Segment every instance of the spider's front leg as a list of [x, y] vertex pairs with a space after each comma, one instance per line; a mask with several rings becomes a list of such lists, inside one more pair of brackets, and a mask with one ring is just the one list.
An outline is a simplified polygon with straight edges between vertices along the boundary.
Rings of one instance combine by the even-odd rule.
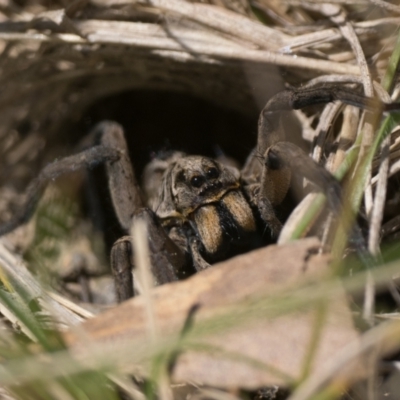
[[[261, 215], [268, 226], [277, 226], [273, 207], [281, 203], [286, 195], [289, 188], [292, 176], [296, 176], [301, 179], [306, 178], [315, 184], [326, 193], [331, 206], [335, 211], [339, 211], [341, 204], [341, 189], [337, 180], [323, 167], [319, 165], [294, 144], [285, 141], [285, 136], [281, 120], [283, 112], [316, 104], [322, 104], [337, 100], [363, 108], [369, 109], [382, 104], [374, 99], [369, 99], [346, 88], [340, 87], [335, 84], [325, 84], [324, 86], [287, 90], [280, 92], [270, 99], [262, 111], [259, 119], [257, 148], [246, 164], [242, 174], [249, 187], [255, 185], [257, 189], [257, 205]], [[390, 105], [382, 105], [389, 110]], [[253, 178], [258, 176], [258, 182]]]
[[119, 160], [120, 154], [116, 148], [106, 147], [102, 145], [96, 145], [88, 149], [77, 154], [57, 160], [43, 168], [37, 177], [29, 184], [25, 194], [25, 202], [14, 216], [0, 226], [0, 236], [7, 234], [30, 220], [45, 189], [48, 183], [67, 173], [79, 170], [85, 168], [93, 168], [100, 164], [107, 162], [115, 162]]
[[[156, 285], [160, 285], [178, 280], [178, 277], [186, 262], [185, 254], [170, 238], [160, 225], [154, 212], [147, 208], [142, 208], [135, 213], [134, 220], [139, 219], [145, 221], [147, 229], [149, 250], [150, 256], [151, 271]], [[134, 268], [134, 253], [131, 241], [135, 239], [130, 236], [124, 236], [114, 243], [111, 253], [111, 266], [115, 283], [118, 301], [121, 302], [134, 296], [134, 290], [132, 272]]]
[[[154, 212], [145, 207], [142, 194], [136, 180], [122, 128], [117, 123], [103, 123], [100, 133], [100, 141], [104, 146], [118, 149], [120, 156], [118, 161], [107, 161], [106, 165], [109, 187], [115, 212], [122, 227], [128, 232], [134, 220], [138, 218], [144, 220], [147, 226], [148, 240], [151, 261], [152, 271], [156, 284], [163, 284], [177, 280], [179, 271], [184, 265], [186, 261], [184, 253], [168, 236], [158, 221]], [[115, 282], [117, 297], [120, 302], [134, 296], [132, 273], [134, 266], [134, 257], [130, 236], [124, 236], [114, 244], [111, 254], [111, 266]]]
[[[77, 154], [57, 160], [44, 168], [28, 187], [26, 194], [26, 203], [21, 207], [20, 212], [0, 227], [0, 236], [10, 232], [30, 219], [48, 183], [54, 180], [63, 174], [85, 168], [92, 168], [100, 164], [105, 164], [112, 201], [119, 222], [125, 231], [129, 232], [134, 217], [138, 215], [144, 218], [148, 224], [150, 250], [152, 254], [153, 267], [157, 280], [161, 283], [177, 279], [174, 271], [180, 267], [184, 258], [181, 251], [171, 240], [157, 223], [152, 212], [144, 208], [143, 198], [135, 177], [132, 165], [130, 161], [122, 127], [117, 123], [110, 121], [104, 121], [96, 126], [88, 136], [91, 147]], [[132, 289], [125, 289], [130, 285], [129, 277], [133, 263], [128, 246], [125, 240], [117, 241], [118, 256], [113, 257], [113, 265], [117, 270], [116, 274], [116, 289], [124, 288], [118, 296], [123, 299], [127, 297], [127, 293], [133, 293]]]

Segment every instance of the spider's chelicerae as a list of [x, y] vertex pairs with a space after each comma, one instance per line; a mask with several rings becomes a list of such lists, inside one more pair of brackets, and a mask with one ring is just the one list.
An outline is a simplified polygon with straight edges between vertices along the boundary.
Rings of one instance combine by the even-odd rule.
[[[327, 195], [333, 208], [338, 208], [340, 201], [340, 186], [333, 176], [312, 160], [295, 145], [286, 141], [281, 125], [282, 112], [337, 100], [363, 108], [373, 108], [379, 106], [386, 110], [390, 110], [397, 106], [382, 104], [373, 99], [368, 99], [344, 87], [329, 84], [323, 86], [286, 90], [279, 93], [269, 100], [259, 116], [257, 145], [241, 170], [207, 157], [188, 155], [178, 152], [172, 152], [156, 158], [145, 168], [146, 184], [142, 191], [137, 182], [129, 156], [122, 128], [117, 123], [106, 121], [99, 124], [92, 133], [95, 145], [82, 152], [47, 165], [27, 189], [27, 203], [18, 215], [0, 228], [0, 235], [7, 233], [30, 217], [40, 196], [49, 180], [69, 171], [105, 163], [112, 200], [120, 224], [128, 232], [134, 218], [144, 218], [147, 223], [153, 273], [158, 284], [178, 280], [188, 269], [193, 268], [198, 271], [206, 268], [213, 262], [242, 251], [261, 245], [266, 228], [275, 236], [280, 232], [281, 224], [275, 214], [274, 207], [280, 203], [286, 195], [293, 175], [305, 177], [321, 188]], [[112, 250], [111, 262], [120, 301], [133, 296], [131, 243], [126, 236], [115, 243]]]

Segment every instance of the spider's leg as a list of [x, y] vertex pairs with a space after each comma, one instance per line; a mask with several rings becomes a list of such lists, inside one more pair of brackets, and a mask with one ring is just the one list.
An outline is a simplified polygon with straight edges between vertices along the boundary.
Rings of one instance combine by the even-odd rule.
[[387, 106], [374, 99], [368, 98], [352, 90], [328, 83], [322, 86], [296, 89], [289, 89], [278, 93], [269, 100], [260, 114], [258, 125], [258, 136], [257, 147], [248, 160], [242, 172], [242, 177], [250, 189], [253, 184], [256, 188], [249, 196], [258, 208], [261, 216], [273, 232], [279, 230], [279, 226], [273, 207], [281, 203], [286, 195], [290, 185], [292, 174], [307, 178], [321, 188], [327, 195], [332, 207], [337, 211], [340, 207], [340, 185], [332, 175], [312, 160], [299, 148], [295, 145], [285, 141], [285, 134], [282, 125], [282, 117], [285, 111], [302, 108], [310, 105], [327, 103], [337, 100], [363, 108], [377, 107], [378, 103], [382, 107]]
[[279, 141], [285, 140], [284, 134], [280, 126], [280, 116], [281, 112], [299, 109], [312, 105], [329, 103], [337, 100], [347, 104], [371, 111], [375, 111], [380, 109], [384, 111], [400, 111], [400, 105], [397, 103], [388, 104], [374, 98], [369, 98], [351, 89], [337, 85], [337, 83], [324, 83], [326, 84], [296, 89], [288, 89], [280, 92], [273, 96], [267, 103], [261, 113], [259, 119], [258, 140], [257, 147], [259, 152], [263, 154], [271, 146]]
[[137, 182], [129, 155], [123, 129], [120, 125], [112, 121], [103, 121], [97, 125], [93, 134], [98, 142], [105, 148], [112, 148], [118, 151], [119, 157], [117, 161], [113, 160], [106, 160], [106, 168], [108, 180], [108, 184], [114, 208], [120, 224], [127, 231], [129, 231], [135, 212], [144, 207], [141, 191]]
[[[267, 152], [266, 161], [267, 168], [274, 169], [288, 167], [293, 175], [297, 175], [301, 178], [305, 177], [310, 181], [319, 187], [326, 196], [330, 206], [336, 215], [339, 215], [342, 209], [342, 190], [339, 181], [328, 171], [309, 157], [297, 146], [288, 142], [279, 142], [269, 148]], [[365, 265], [372, 266], [374, 262], [372, 257], [369, 253], [368, 247], [359, 225], [355, 221], [349, 232], [349, 240], [356, 248]]]
[[[260, 114], [258, 132], [257, 153], [263, 157], [263, 166], [259, 168], [259, 176], [261, 176], [260, 191], [268, 194], [268, 198], [274, 205], [279, 203], [287, 192], [291, 174], [306, 178], [318, 186], [326, 194], [331, 207], [337, 214], [341, 208], [341, 188], [339, 182], [324, 168], [316, 163], [294, 144], [286, 142], [284, 132], [281, 126], [281, 120], [283, 112], [302, 108], [310, 105], [327, 103], [338, 100], [363, 109], [372, 110], [399, 111], [399, 104], [387, 104], [375, 99], [366, 97], [352, 90], [338, 86], [334, 83], [328, 83], [321, 86], [286, 90], [277, 94], [270, 99]], [[354, 241], [362, 252], [366, 251], [365, 241], [358, 227], [356, 225], [351, 231], [350, 240]], [[254, 155], [248, 162], [244, 172], [250, 171], [256, 164]]]
[[[289, 187], [291, 174], [297, 174], [308, 179], [326, 192], [333, 208], [337, 210], [340, 206], [340, 186], [332, 175], [312, 160], [298, 147], [285, 141], [285, 135], [281, 123], [282, 114], [286, 111], [303, 108], [310, 105], [323, 104], [338, 100], [351, 105], [370, 110], [380, 108], [386, 110], [391, 109], [392, 105], [383, 103], [376, 99], [370, 98], [344, 87], [339, 86], [335, 83], [325, 83], [327, 84], [297, 89], [288, 89], [274, 95], [266, 104], [259, 117], [258, 130], [257, 154], [264, 158], [264, 166], [259, 168], [259, 176], [261, 176], [260, 190], [270, 201], [274, 205], [279, 204], [285, 196]], [[251, 170], [256, 163], [255, 156], [247, 164], [244, 174]]]
[[272, 237], [278, 237], [282, 227], [282, 224], [277, 217], [275, 213], [273, 205], [270, 199], [273, 198], [273, 194], [270, 189], [273, 186], [268, 184], [268, 178], [261, 170], [261, 180], [260, 184], [252, 184], [244, 186], [245, 193], [253, 206], [257, 207], [261, 218], [265, 222], [266, 226], [270, 231]]
[[190, 246], [190, 250], [194, 267], [195, 268], [197, 272], [199, 272], [208, 268], [211, 266], [207, 261], [205, 261], [201, 254], [200, 249], [200, 245], [201, 247], [200, 241], [194, 236], [189, 239]]
[[10, 220], [0, 226], [0, 236], [10, 232], [30, 219], [44, 190], [49, 182], [54, 180], [63, 174], [85, 168], [92, 168], [100, 164], [106, 163], [109, 186], [114, 207], [121, 226], [125, 229], [129, 230], [134, 212], [144, 206], [139, 187], [135, 178], [122, 128], [119, 124], [109, 121], [105, 121], [98, 124], [89, 135], [93, 143], [94, 139], [98, 144], [74, 155], [57, 160], [46, 166], [30, 184], [26, 191], [26, 200], [24, 205], [18, 213]]
[[[146, 222], [152, 274], [157, 285], [172, 282], [178, 280], [178, 274], [184, 267], [186, 263], [186, 257], [178, 246], [171, 240], [158, 222], [157, 218], [153, 211], [147, 208], [143, 208], [135, 213], [134, 219], [140, 218]], [[134, 295], [133, 288], [132, 270], [135, 266], [132, 244], [132, 237], [124, 236], [114, 244], [111, 254], [111, 264], [117, 293], [117, 297], [119, 302], [126, 300]]]
[[271, 236], [274, 238], [278, 237], [279, 234], [282, 228], [282, 224], [279, 220], [276, 215], [273, 207], [271, 203], [268, 198], [264, 196], [259, 198], [257, 203], [258, 209], [262, 218], [271, 232]]
[[278, 142], [269, 148], [266, 153], [265, 164], [265, 169], [271, 173], [281, 170], [285, 171], [299, 178], [305, 178], [320, 188], [326, 195], [332, 209], [337, 213], [341, 210], [341, 188], [340, 184], [334, 176], [322, 166], [318, 164], [312, 159], [300, 148], [294, 144], [289, 142]]
[[75, 155], [58, 160], [46, 166], [39, 174], [29, 185], [26, 191], [26, 199], [25, 203], [17, 213], [11, 219], [0, 226], [0, 236], [10, 232], [30, 219], [34, 212], [38, 202], [46, 187], [49, 182], [68, 172], [75, 171], [85, 167], [92, 168], [99, 164], [103, 163], [107, 161], [114, 162], [119, 159], [119, 154], [117, 150], [112, 148], [107, 148], [101, 145], [98, 145]]
[[178, 280], [177, 274], [182, 270], [186, 262], [186, 258], [181, 249], [170, 238], [160, 224], [158, 218], [153, 211], [147, 208], [143, 208], [135, 215], [135, 219], [139, 218], [146, 221], [152, 270], [154, 276], [157, 284], [162, 284]]
[[114, 244], [111, 251], [111, 268], [113, 275], [116, 292], [118, 303], [128, 299], [134, 296], [133, 281], [133, 277], [132, 273], [133, 263], [132, 245], [131, 242], [132, 238], [129, 236], [124, 236], [117, 240]]

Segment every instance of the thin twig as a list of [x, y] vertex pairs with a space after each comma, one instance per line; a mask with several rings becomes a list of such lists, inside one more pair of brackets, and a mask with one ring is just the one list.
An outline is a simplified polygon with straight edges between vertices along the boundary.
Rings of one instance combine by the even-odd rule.
[[[400, 171], [400, 160], [397, 161], [391, 165], [388, 173], [388, 177], [391, 177], [396, 174]], [[372, 179], [372, 184], [376, 184], [378, 181], [378, 175]]]
[[389, 168], [389, 154], [390, 136], [388, 136], [381, 145], [381, 161], [378, 176], [377, 185], [374, 198], [374, 204], [370, 220], [369, 240], [368, 245], [373, 254], [378, 254], [379, 250], [381, 226], [383, 218], [383, 215], [386, 198], [387, 187]]
[[[349, 43], [355, 55], [360, 68], [362, 81], [365, 95], [372, 98], [374, 94], [371, 75], [369, 71], [364, 53], [360, 43], [352, 25], [348, 22], [346, 14], [338, 6], [326, 5], [323, 9], [327, 9], [327, 13], [331, 13], [331, 20], [337, 24], [343, 36]], [[375, 300], [375, 290], [372, 276], [368, 275], [365, 290], [363, 310], [363, 318], [372, 325]], [[360, 153], [360, 160], [363, 156], [365, 151], [364, 149], [372, 144], [373, 138], [373, 125], [367, 119], [364, 124], [362, 145]], [[365, 191], [365, 201], [367, 212], [372, 202], [372, 189], [369, 178], [367, 187]], [[378, 248], [369, 246], [369, 251], [373, 254], [377, 254]]]
[[[211, 41], [209, 44], [192, 42], [194, 43], [186, 43], [186, 47], [190, 49], [195, 54], [199, 54], [226, 59], [253, 61], [288, 67], [293, 67], [329, 73], [358, 75], [360, 73], [358, 66], [339, 63], [335, 62], [277, 53], [261, 50], [248, 50], [244, 48], [239, 49], [232, 47], [214, 45]], [[50, 35], [22, 33], [24, 34], [10, 34], [0, 33], [0, 39], [7, 41], [27, 41], [65, 43], [75, 44], [79, 43], [94, 44], [103, 44], [141, 47], [149, 49], [168, 49], [187, 53], [187, 50], [182, 48], [177, 42], [166, 37], [167, 44], [160, 48], [160, 43], [158, 38], [156, 42], [151, 38], [139, 37], [132, 35], [123, 37], [114, 35], [112, 36], [99, 36], [98, 34], [89, 36], [90, 41], [84, 41], [80, 36], [58, 34]]]

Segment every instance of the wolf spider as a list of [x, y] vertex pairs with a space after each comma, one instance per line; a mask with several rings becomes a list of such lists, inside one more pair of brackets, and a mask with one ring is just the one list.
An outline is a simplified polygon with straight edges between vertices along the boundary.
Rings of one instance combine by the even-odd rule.
[[[331, 205], [338, 210], [340, 206], [340, 186], [337, 180], [321, 166], [317, 164], [295, 145], [286, 141], [281, 125], [282, 112], [337, 100], [359, 107], [372, 109], [378, 105], [388, 111], [394, 106], [369, 99], [347, 88], [331, 84], [299, 89], [288, 89], [273, 96], [264, 107], [259, 117], [257, 146], [252, 152], [241, 170], [207, 157], [187, 155], [179, 152], [166, 153], [152, 161], [146, 168], [147, 183], [144, 194], [138, 184], [129, 157], [122, 127], [114, 122], [107, 121], [99, 123], [90, 134], [95, 145], [79, 153], [54, 162], [46, 166], [28, 188], [26, 204], [12, 220], [0, 227], [0, 235], [7, 233], [30, 218], [47, 183], [64, 173], [86, 167], [91, 168], [99, 164], [105, 163], [112, 200], [119, 222], [124, 230], [128, 233], [134, 218], [143, 218], [147, 224], [152, 268], [156, 283], [161, 284], [177, 280], [191, 270], [200, 271], [216, 261], [263, 244], [263, 233], [267, 227], [274, 237], [280, 232], [281, 224], [273, 209], [281, 203], [287, 192], [293, 175], [307, 178], [326, 193]], [[133, 280], [131, 270], [133, 266], [131, 242], [128, 236], [124, 236], [114, 244], [111, 254], [111, 261], [119, 302], [133, 296]]]

